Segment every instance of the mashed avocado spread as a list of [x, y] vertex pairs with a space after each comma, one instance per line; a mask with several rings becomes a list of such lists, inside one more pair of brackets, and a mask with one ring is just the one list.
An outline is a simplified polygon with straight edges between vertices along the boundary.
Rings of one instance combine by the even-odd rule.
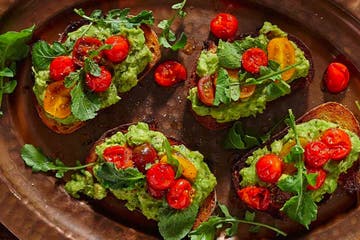
[[[189, 90], [188, 98], [191, 102], [192, 109], [198, 116], [205, 116], [209, 115], [220, 123], [233, 121], [243, 117], [253, 116], [264, 111], [267, 102], [275, 99], [290, 92], [280, 94], [275, 97], [269, 94], [269, 86], [264, 85], [257, 85], [255, 92], [250, 97], [236, 101], [231, 101], [227, 104], [223, 103], [217, 106], [206, 106], [199, 100], [197, 86]], [[288, 35], [275, 25], [268, 22], [265, 22], [263, 26], [259, 31], [259, 35], [255, 37], [248, 36], [242, 40], [236, 41], [236, 45], [245, 47], [243, 48], [259, 47], [265, 50], [267, 45], [272, 38], [279, 37], [285, 37]], [[199, 56], [196, 72], [199, 77], [209, 76], [215, 73], [217, 73], [220, 67], [219, 60], [220, 56], [222, 61], [227, 61], [234, 57], [234, 52], [219, 55], [219, 50], [217, 54], [210, 51], [203, 50]], [[295, 50], [295, 63], [299, 63], [295, 67], [295, 72], [291, 78], [285, 82], [289, 83], [298, 78], [307, 76], [310, 66], [310, 62], [306, 59], [302, 50], [296, 46], [294, 42], [290, 41]], [[241, 62], [241, 54], [247, 49], [243, 49], [241, 53], [237, 53], [239, 57], [238, 61]]]
[[[320, 202], [325, 194], [330, 194], [336, 191], [338, 179], [341, 173], [346, 173], [347, 171], [354, 163], [358, 159], [360, 151], [360, 138], [354, 133], [345, 129], [344, 129], [351, 139], [352, 147], [350, 154], [342, 161], [333, 161], [331, 160], [325, 164], [324, 169], [327, 173], [327, 176], [323, 185], [318, 190], [309, 191], [313, 200], [316, 202]], [[262, 186], [266, 187], [267, 183], [261, 181], [257, 176], [255, 168], [256, 163], [260, 157], [270, 152], [278, 155], [281, 151], [284, 145], [289, 141], [294, 141], [294, 135], [292, 129], [281, 139], [273, 142], [269, 148], [265, 147], [254, 151], [252, 155], [246, 159], [246, 164], [249, 166], [239, 171], [242, 178], [240, 185], [241, 187], [252, 186]], [[337, 124], [317, 119], [316, 119], [297, 125], [296, 128], [299, 138], [303, 138], [309, 141], [317, 139], [326, 129], [338, 127]], [[289, 175], [283, 174], [280, 179], [287, 177]]]

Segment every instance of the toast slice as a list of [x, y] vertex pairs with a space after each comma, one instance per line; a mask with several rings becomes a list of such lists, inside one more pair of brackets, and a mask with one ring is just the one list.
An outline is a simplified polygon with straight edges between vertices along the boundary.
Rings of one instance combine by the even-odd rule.
[[[359, 123], [351, 111], [341, 104], [334, 102], [327, 102], [312, 109], [296, 120], [296, 124], [307, 122], [313, 119], [319, 119], [338, 124], [342, 128], [351, 131], [360, 137], [360, 128]], [[242, 179], [239, 171], [246, 166], [245, 160], [250, 156], [258, 149], [268, 146], [273, 142], [282, 138], [287, 134], [289, 129], [288, 127], [274, 136], [268, 141], [262, 145], [253, 149], [245, 155], [237, 157], [234, 161], [235, 162], [232, 169], [232, 180], [236, 191], [240, 190], [240, 183]], [[340, 175], [338, 182], [339, 187], [343, 188], [345, 192], [351, 194], [360, 190], [360, 184], [359, 161], [357, 160], [347, 172]], [[271, 199], [270, 208], [266, 211], [274, 217], [283, 217], [279, 210], [283, 205], [291, 196], [289, 193], [282, 192], [278, 187], [274, 186], [273, 188], [270, 188]], [[326, 197], [319, 204], [326, 202]]]
[[[294, 36], [288, 33], [288, 39], [293, 42], [303, 51], [306, 58], [310, 62], [310, 66], [309, 71], [307, 76], [297, 79], [290, 84], [292, 93], [297, 90], [307, 87], [311, 82], [314, 76], [314, 66], [310, 51], [308, 47], [301, 40]], [[229, 122], [221, 123], [217, 122], [216, 119], [209, 115], [203, 116], [198, 115], [191, 109], [195, 119], [203, 126], [211, 130], [218, 130], [227, 128], [231, 126], [233, 122]], [[188, 92], [192, 88], [197, 86], [197, 84], [200, 79], [196, 72], [196, 65], [187, 84]], [[207, 50], [209, 51], [216, 52], [217, 47], [214, 41], [210, 40], [204, 42], [204, 46], [203, 50]], [[245, 38], [246, 36], [250, 36], [254, 37], [258, 34], [249, 33], [245, 34], [242, 34], [235, 39], [240, 40]], [[276, 103], [278, 99], [273, 101], [273, 104], [277, 104]]]
[[[148, 47], [152, 54], [152, 60], [148, 64], [144, 70], [140, 73], [138, 77], [139, 81], [143, 79], [147, 74], [156, 64], [160, 60], [161, 56], [160, 46], [159, 44], [157, 35], [153, 29], [147, 25], [143, 24], [140, 26], [144, 33], [146, 46]], [[60, 123], [54, 119], [48, 117], [43, 109], [36, 100], [36, 108], [39, 116], [42, 121], [48, 128], [57, 133], [62, 134], [69, 134], [77, 130], [86, 124], [84, 121], [79, 121], [69, 124], [64, 124]], [[82, 26], [89, 23], [87, 20], [79, 20], [68, 25], [60, 36], [59, 38], [59, 42], [63, 42], [67, 39], [67, 34], [71, 32], [76, 30]]]

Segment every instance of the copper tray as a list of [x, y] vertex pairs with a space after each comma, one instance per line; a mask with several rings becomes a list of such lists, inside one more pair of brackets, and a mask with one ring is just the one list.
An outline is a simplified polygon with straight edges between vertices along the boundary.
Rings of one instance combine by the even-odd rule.
[[[232, 152], [223, 150], [221, 146], [226, 131], [208, 131], [195, 122], [186, 99], [186, 86], [182, 84], [171, 88], [161, 88], [153, 82], [152, 73], [132, 91], [124, 95], [121, 102], [101, 112], [96, 119], [89, 121], [85, 127], [72, 134], [64, 136], [53, 133], [43, 125], [36, 114], [32, 90], [31, 63], [29, 58], [20, 64], [17, 78], [19, 83], [16, 92], [7, 98], [4, 106], [5, 116], [0, 119], [0, 221], [20, 239], [159, 239], [159, 234], [145, 222], [133, 217], [131, 213], [113, 214], [112, 211], [121, 212], [121, 208], [109, 200], [104, 209], [103, 204], [72, 199], [63, 189], [62, 182], [49, 175], [32, 173], [30, 169], [26, 168], [19, 156], [20, 147], [25, 143], [31, 143], [42, 148], [48, 155], [60, 158], [70, 165], [84, 159], [93, 142], [105, 131], [123, 123], [147, 120], [156, 120], [159, 130], [183, 141], [191, 148], [200, 150], [205, 155], [219, 182], [217, 189], [218, 200], [228, 205], [234, 214], [241, 212], [232, 188], [230, 173]], [[315, 65], [315, 79], [308, 90], [301, 90], [268, 106], [267, 110], [256, 118], [256, 124], [260, 132], [264, 131], [275, 121], [286, 114], [287, 109], [291, 107], [298, 117], [309, 109], [325, 101], [338, 101], [348, 106], [360, 120], [360, 113], [354, 102], [360, 95], [360, 75], [356, 69], [360, 69], [360, 22], [329, 1], [264, 0], [246, 1], [225, 0], [214, 1], [189, 0], [187, 6], [188, 17], [178, 27], [185, 30], [194, 48], [192, 54], [174, 53], [163, 50], [163, 59], [177, 59], [185, 64], [190, 74], [202, 45], [202, 41], [208, 37], [210, 18], [220, 11], [230, 12], [238, 16], [241, 32], [250, 32], [261, 26], [264, 20], [269, 20], [302, 39], [311, 49]], [[78, 18], [71, 10], [75, 7], [81, 7], [87, 10], [98, 8], [105, 10], [116, 8], [130, 7], [134, 13], [146, 8], [153, 10], [157, 21], [169, 17], [171, 3], [155, 0], [90, 1], [78, 0], [47, 1], [41, 0], [18, 0], [2, 17], [0, 23], [0, 32], [24, 28], [36, 23], [37, 29], [34, 39], [56, 40], [67, 24]], [[350, 196], [338, 193], [339, 201], [322, 211], [328, 212], [331, 220], [320, 222], [310, 233], [291, 229], [294, 233], [288, 238], [307, 239], [334, 239], [339, 236], [343, 239], [360, 239], [360, 212], [356, 195]], [[344, 94], [332, 95], [323, 91], [321, 79], [327, 64], [335, 58], [352, 63], [350, 86]], [[240, 229], [241, 239], [252, 239], [246, 230]], [[243, 122], [251, 127], [254, 122], [252, 117]], [[270, 220], [260, 214], [259, 219]], [[341, 212], [334, 217], [330, 215], [337, 212]]]

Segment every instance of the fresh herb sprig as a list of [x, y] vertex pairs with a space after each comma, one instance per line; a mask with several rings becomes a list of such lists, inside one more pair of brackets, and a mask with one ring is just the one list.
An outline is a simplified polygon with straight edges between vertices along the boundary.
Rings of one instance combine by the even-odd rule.
[[93, 165], [96, 163], [90, 163], [85, 165], [81, 165], [73, 167], [69, 167], [65, 166], [63, 162], [59, 159], [54, 159], [56, 160], [51, 159], [43, 154], [41, 150], [30, 144], [26, 144], [22, 147], [21, 152], [21, 156], [27, 166], [31, 167], [34, 172], [44, 172], [55, 171], [56, 173], [55, 177], [60, 178], [62, 178], [67, 171], [74, 170], [79, 170]]
[[[31, 39], [35, 26], [33, 26], [22, 30], [20, 32], [10, 31], [0, 35], [0, 108], [1, 109], [3, 95], [12, 93], [15, 89], [17, 85], [17, 80], [13, 79], [16, 74], [16, 61], [21, 60], [27, 56], [29, 52], [29, 47], [26, 43]], [[3, 114], [1, 110], [0, 111], [0, 116]]]
[[187, 42], [187, 37], [184, 32], [181, 32], [180, 36], [176, 39], [176, 35], [171, 29], [171, 27], [174, 21], [177, 17], [182, 18], [186, 17], [186, 13], [183, 9], [186, 3], [186, 0], [182, 0], [184, 1], [174, 4], [171, 8], [178, 11], [169, 19], [162, 20], [158, 25], [158, 27], [163, 30], [162, 31], [159, 37], [159, 42], [163, 47], [172, 49], [174, 51], [184, 48]]
[[[227, 237], [233, 236], [237, 234], [238, 228], [239, 223], [247, 224], [258, 227], [263, 227], [271, 230], [283, 236], [287, 235], [286, 233], [274, 227], [261, 223], [254, 221], [254, 214], [248, 213], [245, 215], [245, 219], [239, 219], [231, 215], [228, 210], [226, 206], [222, 204], [218, 204], [221, 211], [224, 215], [223, 217], [219, 216], [211, 216], [207, 221], [202, 223], [198, 228], [194, 230], [189, 233], [191, 240], [211, 240], [215, 239], [216, 233], [217, 230], [225, 226], [225, 232]], [[254, 230], [254, 228], [251, 229]]]
[[165, 150], [167, 159], [167, 163], [168, 163], [173, 166], [176, 170], [176, 178], [180, 177], [182, 174], [182, 170], [181, 166], [179, 162], [176, 158], [173, 157], [172, 152], [173, 152], [170, 144], [168, 140], [166, 138], [163, 143], [163, 146]]

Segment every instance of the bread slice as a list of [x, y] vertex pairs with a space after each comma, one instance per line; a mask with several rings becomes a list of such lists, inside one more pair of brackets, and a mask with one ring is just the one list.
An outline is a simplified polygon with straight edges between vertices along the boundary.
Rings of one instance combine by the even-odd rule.
[[[308, 86], [312, 80], [314, 76], [314, 66], [310, 50], [301, 40], [296, 37], [292, 35], [288, 34], [288, 39], [295, 43], [304, 53], [305, 57], [309, 60], [310, 64], [308, 75], [304, 77], [297, 79], [291, 83], [291, 92], [304, 88]], [[209, 115], [203, 116], [198, 115], [192, 110], [194, 116], [197, 121], [202, 125], [207, 128], [211, 130], [218, 130], [230, 127], [232, 124], [232, 122], [221, 123], [217, 122], [214, 118]], [[199, 80], [199, 78], [196, 73], [196, 65], [187, 84], [188, 90], [194, 87], [196, 87]], [[204, 50], [212, 51], [216, 52], [216, 45], [214, 41], [210, 40], [204, 42]], [[235, 39], [239, 40], [244, 38], [247, 36], [256, 36], [257, 34], [248, 33], [246, 34], [242, 34]], [[278, 99], [273, 101], [275, 105]], [[271, 104], [270, 102], [266, 104]]]
[[[352, 131], [360, 137], [360, 128], [359, 123], [351, 111], [341, 104], [334, 102], [327, 102], [312, 109], [296, 120], [296, 124], [307, 122], [313, 119], [318, 119], [336, 123], [342, 128]], [[245, 160], [252, 155], [254, 151], [265, 146], [270, 146], [271, 143], [284, 137], [289, 129], [288, 127], [274, 136], [268, 141], [262, 145], [253, 149], [245, 155], [237, 157], [232, 168], [232, 180], [236, 191], [240, 190], [240, 183], [242, 179], [239, 171], [246, 166]], [[344, 188], [345, 191], [349, 193], [353, 193], [360, 190], [359, 160], [346, 172], [340, 175], [339, 182], [339, 186]], [[283, 192], [275, 186], [274, 188], [270, 189], [272, 202], [270, 208], [267, 212], [276, 217], [280, 217], [282, 216], [279, 210], [282, 206], [291, 196], [287, 193]]]
[[[156, 64], [160, 60], [161, 56], [160, 44], [159, 44], [157, 35], [153, 29], [147, 25], [143, 24], [140, 26], [143, 31], [145, 36], [145, 43], [147, 47], [148, 47], [152, 54], [152, 61], [148, 63], [145, 69], [139, 74], [138, 79], [142, 80], [147, 74]], [[60, 123], [53, 119], [48, 117], [42, 107], [36, 102], [36, 107], [38, 114], [45, 125], [53, 131], [60, 134], [69, 134], [75, 131], [84, 126], [85, 122], [81, 121], [75, 122], [71, 124], [64, 124]], [[60, 36], [59, 39], [60, 42], [64, 42], [67, 38], [67, 34], [71, 32], [76, 30], [89, 22], [85, 20], [79, 20], [68, 25]]]
[[[198, 214], [193, 226], [193, 229], [197, 228], [201, 223], [206, 221], [212, 214], [215, 209], [216, 205], [216, 194], [215, 190], [209, 194], [209, 195], [204, 201], [200, 207]], [[96, 162], [97, 160], [97, 155], [95, 152], [95, 147], [101, 144], [108, 138], [120, 131], [121, 132], [126, 133], [129, 127], [135, 123], [131, 123], [129, 124], [124, 124], [110, 130], [104, 133], [94, 144], [90, 150], [88, 156], [86, 160], [87, 163]], [[142, 215], [137, 212], [131, 212], [123, 207], [119, 207], [118, 212], [122, 214], [133, 214], [135, 215], [132, 221], [135, 221], [134, 226], [140, 226], [144, 224], [141, 222], [146, 222], [150, 224], [145, 224], [151, 226], [155, 227], [154, 221], [146, 219], [146, 217]], [[117, 210], [114, 207], [116, 201], [119, 205], [122, 202], [114, 197], [110, 196], [109, 200], [112, 204], [111, 203], [112, 208], [110, 210], [112, 213]], [[184, 143], [171, 137], [167, 137], [171, 145], [179, 145]], [[155, 123], [150, 123], [149, 126], [152, 131], [156, 129]], [[107, 208], [106, 198], [101, 205], [102, 208]], [[91, 169], [87, 169], [91, 171]]]

